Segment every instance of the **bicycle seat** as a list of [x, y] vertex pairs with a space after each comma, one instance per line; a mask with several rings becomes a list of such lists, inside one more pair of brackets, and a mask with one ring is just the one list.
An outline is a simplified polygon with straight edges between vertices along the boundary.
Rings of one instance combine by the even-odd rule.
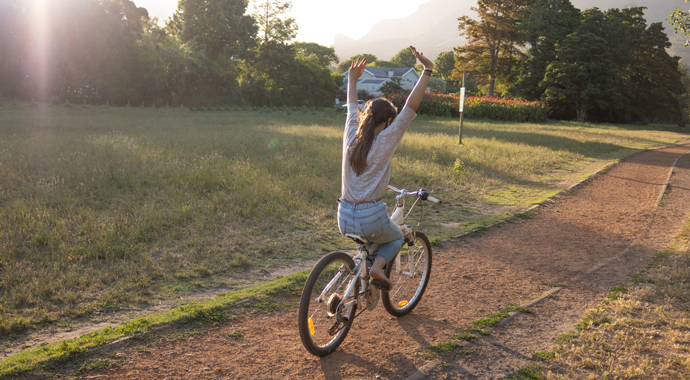
[[359, 235], [351, 234], [345, 234], [345, 236], [351, 239], [356, 243], [362, 245], [366, 244], [367, 242], [367, 240]]

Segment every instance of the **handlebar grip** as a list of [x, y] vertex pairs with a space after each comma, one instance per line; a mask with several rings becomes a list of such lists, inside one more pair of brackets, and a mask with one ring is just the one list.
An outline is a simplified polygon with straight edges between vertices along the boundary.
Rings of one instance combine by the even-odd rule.
[[439, 205], [443, 202], [442, 201], [430, 195], [429, 194], [426, 200], [430, 201], [435, 204], [438, 205]]

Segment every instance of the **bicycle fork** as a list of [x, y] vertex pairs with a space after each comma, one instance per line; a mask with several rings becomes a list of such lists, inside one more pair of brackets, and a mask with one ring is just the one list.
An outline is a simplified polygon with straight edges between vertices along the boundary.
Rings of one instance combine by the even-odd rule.
[[396, 204], [396, 208], [392, 214], [391, 219], [400, 229], [408, 246], [408, 271], [404, 271], [403, 266], [401, 263], [401, 259], [400, 254], [396, 255], [395, 261], [397, 273], [402, 273], [412, 278], [416, 276], [415, 269], [414, 256], [410, 250], [412, 250], [414, 246], [414, 239], [415, 241], [414, 231], [411, 226], [404, 224], [403, 210], [404, 210], [404, 198], [397, 198]]

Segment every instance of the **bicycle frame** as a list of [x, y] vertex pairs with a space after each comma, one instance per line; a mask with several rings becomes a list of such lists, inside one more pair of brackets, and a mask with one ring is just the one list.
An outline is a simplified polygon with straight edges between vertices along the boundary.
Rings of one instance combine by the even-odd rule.
[[[361, 302], [361, 298], [369, 289], [369, 284], [367, 280], [368, 273], [362, 276], [366, 260], [370, 253], [368, 249], [373, 247], [372, 251], [376, 250], [377, 246], [370, 246], [368, 241], [360, 236], [348, 234], [347, 236], [360, 243], [359, 252], [353, 259], [356, 264], [352, 271], [353, 279], [359, 279], [361, 282], [361, 289], [358, 295], [353, 295], [355, 281], [350, 281], [337, 310], [346, 310], [345, 315], [349, 315], [350, 308]], [[410, 208], [410, 213], [419, 199], [429, 200], [437, 204], [441, 203], [438, 199], [431, 197], [424, 189], [411, 192], [404, 189], [398, 189], [389, 185], [386, 190], [397, 193], [395, 209], [391, 215], [391, 219], [400, 229], [408, 244], [413, 244], [415, 235], [415, 231], [411, 226], [404, 224], [404, 219], [410, 214], [404, 215], [404, 208], [405, 204], [404, 199], [407, 196], [417, 196], [415, 202]], [[403, 271], [399, 253], [395, 258], [397, 271], [410, 277], [415, 277], [415, 263], [410, 259], [408, 264], [409, 271]], [[325, 301], [324, 295], [328, 293], [333, 285], [343, 273], [341, 266], [341, 271], [326, 285], [315, 301], [320, 303]]]

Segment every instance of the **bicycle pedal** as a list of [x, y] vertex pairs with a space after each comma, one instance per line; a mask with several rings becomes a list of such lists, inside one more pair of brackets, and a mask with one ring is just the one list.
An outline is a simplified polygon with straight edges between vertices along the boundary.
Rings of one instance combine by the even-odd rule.
[[374, 310], [379, 300], [379, 298], [380, 292], [376, 290], [371, 287], [368, 287], [365, 297], [367, 309], [371, 311]]
[[372, 281], [371, 279], [371, 284], [375, 286], [377, 289], [385, 291], [389, 289], [389, 285], [387, 281], [374, 279]]
[[341, 313], [337, 313], [337, 315], [336, 317], [338, 322], [345, 323], [345, 324], [349, 322], [349, 318], [345, 316], [344, 317]]

